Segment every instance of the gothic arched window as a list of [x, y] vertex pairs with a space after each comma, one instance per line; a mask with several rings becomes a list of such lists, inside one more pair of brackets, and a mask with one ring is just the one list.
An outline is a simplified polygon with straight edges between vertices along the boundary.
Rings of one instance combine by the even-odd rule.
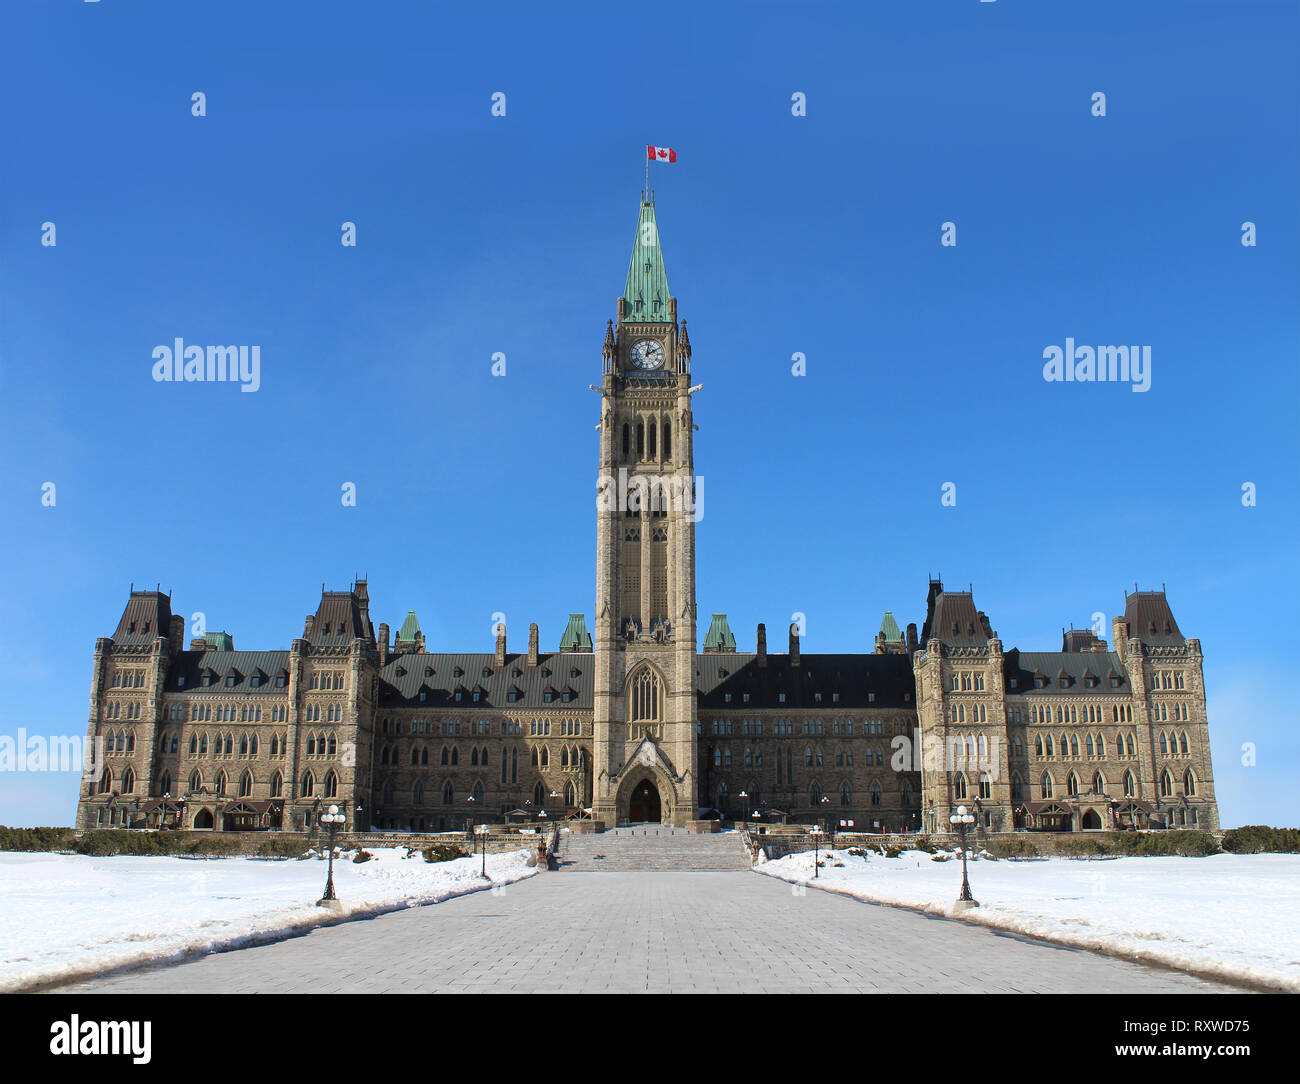
[[647, 665], [643, 665], [635, 674], [630, 684], [630, 694], [631, 721], [658, 721], [661, 717], [662, 693], [661, 682], [655, 670]]

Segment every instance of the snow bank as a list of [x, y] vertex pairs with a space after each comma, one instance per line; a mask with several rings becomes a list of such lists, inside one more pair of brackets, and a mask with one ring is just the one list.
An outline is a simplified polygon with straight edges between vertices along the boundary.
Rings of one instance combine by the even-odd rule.
[[838, 850], [823, 854], [820, 876], [813, 881], [812, 852], [791, 855], [756, 867], [758, 873], [875, 902], [905, 906], [1057, 942], [1234, 981], [1300, 991], [1300, 854], [1216, 855], [1205, 857], [1124, 857], [1102, 860], [1049, 859], [1026, 861], [975, 859], [968, 864], [972, 893], [982, 906], [956, 915], [951, 909], [962, 885], [960, 856], [941, 862], [921, 851], [907, 851], [894, 860], [873, 853], [864, 858]]
[[427, 864], [418, 852], [411, 858], [400, 848], [371, 848], [372, 860], [357, 865], [348, 857], [334, 860], [334, 881], [342, 912], [314, 906], [326, 883], [325, 860], [191, 859], [175, 857], [96, 857], [42, 853], [0, 852], [0, 992], [88, 976], [100, 972], [274, 940], [324, 924], [442, 900], [515, 881], [539, 872], [526, 864], [530, 851], [487, 856], [488, 881], [479, 876], [481, 857]]

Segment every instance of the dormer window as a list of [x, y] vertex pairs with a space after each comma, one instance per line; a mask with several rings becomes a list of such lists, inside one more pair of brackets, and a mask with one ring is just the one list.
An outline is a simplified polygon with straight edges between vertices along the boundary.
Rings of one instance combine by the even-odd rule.
[[571, 693], [566, 690], [562, 695], [562, 702], [567, 703], [571, 701]]
[[1013, 689], [1017, 688], [1017, 679], [1013, 678], [1009, 678], [1009, 687]]
[[553, 700], [553, 694], [550, 690], [544, 691], [543, 698], [545, 703], [551, 703]]
[[184, 686], [185, 682], [185, 677], [183, 674], [177, 676], [177, 680], [176, 683], [178, 687]]
[[282, 674], [277, 676], [276, 681], [276, 687], [281, 688], [285, 687], [286, 683], [286, 676]]
[[1035, 688], [1040, 689], [1046, 687], [1047, 679], [1043, 676], [1039, 675], [1034, 678]]
[[419, 699], [422, 703], [427, 701], [427, 691], [421, 690], [419, 695]]
[[211, 681], [211, 676], [206, 674], [202, 676], [201, 681], [202, 686], [206, 687], [210, 685]]
[[456, 691], [454, 695], [455, 702], [461, 702], [464, 694], [460, 691]]
[[328, 635], [330, 630], [330, 626], [328, 621], [323, 623], [322, 630], [322, 635]]
[[723, 694], [723, 698], [725, 703], [730, 703], [732, 699], [732, 694], [728, 692]]
[[786, 701], [786, 692], [778, 692], [777, 697], [779, 703], [784, 704]]

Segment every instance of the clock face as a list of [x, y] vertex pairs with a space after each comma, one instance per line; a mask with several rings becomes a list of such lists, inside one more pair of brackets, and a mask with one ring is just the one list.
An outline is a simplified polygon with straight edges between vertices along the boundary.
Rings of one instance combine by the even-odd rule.
[[633, 366], [643, 370], [650, 370], [659, 368], [663, 365], [665, 356], [662, 344], [656, 340], [646, 339], [636, 342], [632, 347], [630, 356]]

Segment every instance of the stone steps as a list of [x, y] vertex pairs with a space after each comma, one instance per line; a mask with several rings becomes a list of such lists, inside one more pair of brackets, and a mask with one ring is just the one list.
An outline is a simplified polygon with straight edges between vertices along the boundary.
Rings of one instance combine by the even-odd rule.
[[738, 833], [699, 834], [680, 829], [648, 827], [614, 829], [600, 834], [560, 833], [559, 869], [580, 872], [686, 871], [691, 872], [749, 870], [750, 862]]

